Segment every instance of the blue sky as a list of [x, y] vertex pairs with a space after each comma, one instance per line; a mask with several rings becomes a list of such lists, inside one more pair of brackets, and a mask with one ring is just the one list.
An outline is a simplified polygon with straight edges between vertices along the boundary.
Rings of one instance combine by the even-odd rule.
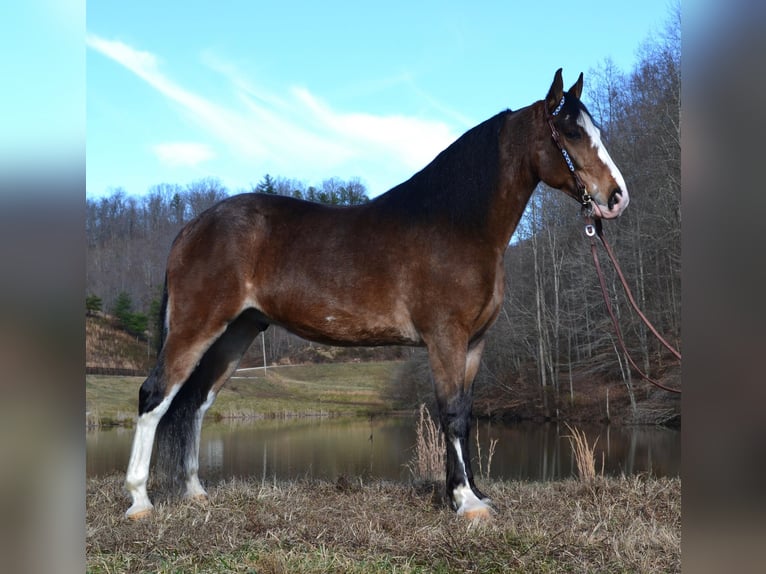
[[266, 173], [316, 184], [329, 177], [359, 178], [373, 197], [411, 176], [464, 131], [503, 109], [523, 107], [545, 96], [556, 69], [562, 66], [567, 87], [584, 71], [587, 102], [588, 72], [610, 59], [625, 73], [633, 69], [641, 45], [663, 29], [671, 8], [667, 0], [619, 3], [605, 0], [574, 2], [419, 2], [394, 0], [369, 7], [345, 1], [295, 2], [222, 1], [218, 2], [131, 1], [87, 3], [86, 37], [87, 103], [87, 197], [96, 198], [122, 186], [129, 194], [142, 195], [157, 183], [186, 184], [203, 177], [217, 177], [233, 192], [255, 185]]

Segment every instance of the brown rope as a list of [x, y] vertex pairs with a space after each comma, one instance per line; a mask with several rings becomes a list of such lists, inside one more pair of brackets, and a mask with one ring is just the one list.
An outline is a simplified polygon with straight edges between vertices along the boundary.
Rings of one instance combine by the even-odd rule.
[[597, 247], [593, 236], [597, 234], [615, 268], [624, 289], [632, 306], [646, 325], [664, 346], [680, 361], [682, 355], [662, 337], [638, 307], [619, 265], [612, 251], [603, 234], [600, 220], [597, 220], [595, 225], [588, 223], [586, 229], [590, 226], [595, 233], [587, 233], [590, 238], [592, 256], [608, 313], [611, 319], [619, 342], [629, 362], [642, 378], [658, 388], [669, 392], [681, 394], [681, 390], [667, 387], [649, 376], [640, 369], [629, 353], [623, 339], [619, 324], [613, 310], [597, 253]]

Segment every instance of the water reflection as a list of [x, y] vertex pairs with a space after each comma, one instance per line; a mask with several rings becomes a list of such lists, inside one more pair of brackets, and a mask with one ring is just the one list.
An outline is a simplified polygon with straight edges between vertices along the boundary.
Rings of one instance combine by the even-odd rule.
[[[553, 423], [543, 424], [526, 423], [510, 425], [501, 425], [489, 422], [480, 422], [477, 426], [485, 460], [490, 439], [498, 439], [498, 446], [492, 462], [491, 476], [508, 479], [549, 480], [576, 475], [574, 455], [567, 437], [570, 433], [566, 426]], [[660, 427], [622, 427], [589, 425], [577, 427], [585, 431], [589, 445], [596, 443], [595, 454], [597, 472], [603, 467], [605, 474], [614, 475], [648, 472], [658, 476], [675, 476], [680, 474], [681, 447], [680, 432]]]
[[[404, 481], [410, 476], [405, 464], [412, 458], [415, 441], [415, 420], [409, 416], [371, 419], [313, 419], [273, 420], [207, 424], [203, 429], [200, 452], [200, 476], [211, 481], [236, 476], [284, 479], [310, 477], [333, 480], [342, 474]], [[568, 439], [569, 430], [564, 425], [523, 423], [510, 424], [482, 421], [477, 424], [485, 471], [490, 440], [498, 440], [490, 471], [492, 478], [534, 480], [551, 480], [575, 475], [575, 463]], [[611, 475], [649, 472], [658, 476], [680, 474], [680, 432], [656, 427], [616, 427], [595, 425], [582, 427], [591, 445], [597, 438], [596, 451], [597, 469]], [[130, 452], [133, 430], [119, 428], [88, 432], [86, 438], [87, 476], [97, 476], [116, 471], [124, 472]]]

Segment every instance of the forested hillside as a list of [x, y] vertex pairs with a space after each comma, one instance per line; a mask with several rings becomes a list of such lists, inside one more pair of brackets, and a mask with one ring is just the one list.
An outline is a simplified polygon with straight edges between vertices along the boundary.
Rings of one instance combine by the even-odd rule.
[[[506, 254], [506, 293], [502, 311], [490, 334], [482, 368], [477, 381], [479, 397], [493, 396], [493, 404], [516, 404], [518, 397], [535, 397], [538, 412], [548, 416], [575, 406], [582, 391], [595, 382], [612, 385], [614, 396], [623, 392], [636, 415], [643, 400], [657, 398], [631, 374], [609, 323], [579, 216], [579, 205], [559, 192], [541, 187], [536, 191]], [[671, 343], [681, 346], [681, 275], [680, 14], [676, 14], [657, 38], [641, 47], [638, 66], [626, 74], [607, 61], [587, 74], [584, 101], [599, 124], [608, 149], [625, 177], [632, 200], [623, 217], [604, 226], [640, 306]], [[87, 295], [101, 297], [105, 310], [112, 310], [121, 293], [129, 295], [134, 311], [150, 318], [161, 296], [165, 260], [173, 237], [184, 224], [209, 206], [230, 194], [217, 179], [205, 179], [186, 185], [160, 183], [139, 198], [117, 188], [110, 196], [87, 202]], [[646, 371], [673, 384], [680, 384], [680, 366], [663, 351], [628, 307], [609, 264], [605, 266], [617, 313], [632, 354]], [[367, 200], [366, 189], [357, 181], [327, 180], [317, 187], [266, 175], [254, 190], [338, 204], [352, 204]], [[267, 361], [275, 362], [304, 354], [308, 344], [278, 329], [270, 329], [266, 336]], [[423, 358], [412, 361], [411, 372], [421, 372]], [[417, 398], [412, 394], [400, 397], [403, 402]], [[253, 360], [261, 355], [260, 339]]]

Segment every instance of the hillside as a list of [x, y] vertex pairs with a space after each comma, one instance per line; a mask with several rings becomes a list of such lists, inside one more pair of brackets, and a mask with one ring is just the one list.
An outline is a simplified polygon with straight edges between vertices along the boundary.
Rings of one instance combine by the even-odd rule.
[[104, 314], [86, 316], [86, 372], [93, 373], [131, 374], [142, 375], [147, 373], [153, 365], [155, 358], [155, 352], [150, 343], [126, 332], [118, 327], [115, 318]]

